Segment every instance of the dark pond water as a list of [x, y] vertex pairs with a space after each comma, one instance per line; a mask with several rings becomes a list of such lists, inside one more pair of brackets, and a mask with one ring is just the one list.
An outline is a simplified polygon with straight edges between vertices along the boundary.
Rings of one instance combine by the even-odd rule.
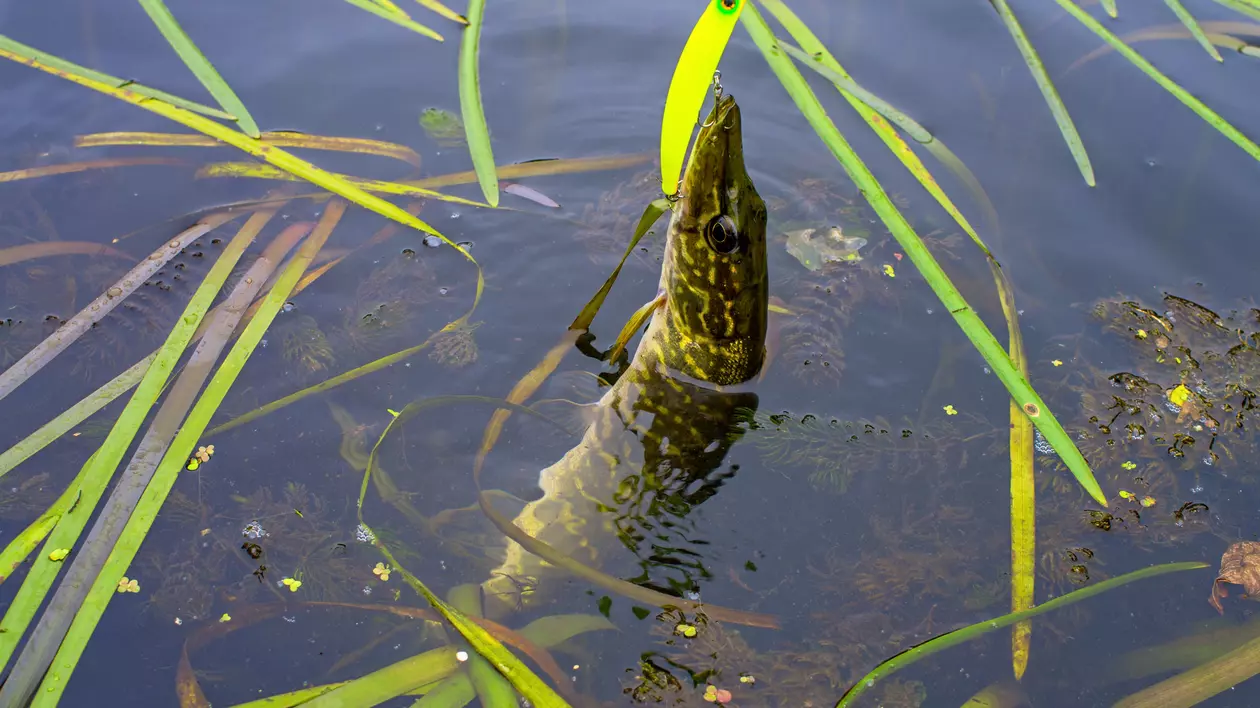
[[[1213, 567], [1138, 582], [1035, 620], [1025, 690], [1034, 706], [1108, 705], [1174, 672], [1154, 659], [1122, 660], [1129, 652], [1248, 621], [1252, 609], [1233, 590], [1222, 619], [1207, 602], [1217, 563], [1231, 542], [1256, 538], [1255, 442], [1248, 395], [1260, 370], [1255, 344], [1256, 162], [1113, 52], [1069, 72], [1067, 68], [1101, 43], [1049, 1], [1017, 8], [1085, 139], [1099, 182], [1085, 187], [1015, 47], [987, 2], [802, 0], [791, 4], [859, 82], [917, 118], [967, 163], [996, 207], [999, 223], [989, 224], [960, 181], [924, 158], [990, 244], [1015, 284], [1032, 381], [1088, 456], [1112, 502], [1108, 518], [1049, 454], [1038, 453], [1037, 602], [1158, 562], [1203, 561]], [[618, 630], [585, 634], [554, 649], [571, 685], [594, 705], [702, 705], [706, 681], [733, 692], [736, 706], [828, 706], [876, 663], [940, 633], [1009, 611], [1008, 397], [789, 100], [745, 33], [738, 29], [721, 65], [723, 85], [741, 104], [748, 171], [769, 206], [771, 293], [798, 315], [776, 319], [773, 361], [755, 387], [759, 418], [707, 474], [716, 494], [675, 509], [686, 524], [669, 548], [685, 565], [649, 558], [645, 582], [716, 605], [777, 615], [781, 630], [712, 623], [694, 640], [671, 634], [678, 618], [635, 615], [635, 604], [574, 580], [545, 576], [541, 604], [502, 621], [516, 628], [546, 614], [606, 612]], [[426, 606], [396, 576], [384, 582], [371, 572], [382, 556], [355, 538], [362, 457], [396, 412], [418, 399], [452, 395], [502, 396], [546, 354], [613, 266], [656, 182], [650, 175], [665, 87], [700, 2], [491, 2], [482, 41], [481, 80], [497, 162], [642, 154], [646, 161], [621, 169], [519, 179], [562, 205], [554, 210], [505, 194], [501, 212], [430, 201], [421, 216], [456, 241], [467, 241], [485, 271], [486, 293], [471, 321], [480, 325], [404, 361], [212, 437], [213, 460], [181, 477], [130, 571], [141, 592], [115, 596], [67, 689], [69, 705], [96, 704], [104, 691], [130, 695], [135, 705], [173, 705], [180, 649], [222, 618], [266, 611], [257, 623], [194, 648], [189, 662], [216, 707], [359, 676], [439, 644], [439, 636], [380, 608]], [[114, 244], [126, 257], [51, 256], [4, 265], [0, 355], [7, 366], [205, 208], [264, 196], [277, 182], [195, 178], [196, 166], [239, 155], [205, 148], [73, 148], [75, 135], [114, 130], [172, 130], [163, 119], [15, 64], [0, 64], [0, 170], [110, 157], [170, 156], [183, 164], [97, 170], [0, 185], [0, 247], [58, 240]], [[410, 6], [449, 38], [439, 45], [340, 2], [168, 3], [264, 127], [407, 144], [423, 156], [422, 177], [470, 169], [465, 148], [436, 143], [417, 119], [430, 106], [457, 112], [457, 30]], [[345, 258], [282, 311], [215, 418], [217, 423], [423, 340], [470, 307], [477, 274], [451, 247], [427, 248], [413, 231], [364, 247], [385, 220], [352, 207], [326, 246]], [[380, 449], [397, 491], [389, 501], [370, 487], [362, 514], [407, 569], [438, 591], [487, 578], [486, 544], [501, 543], [473, 509], [434, 531], [415, 522], [475, 503], [471, 467], [490, 407], [452, 402], [421, 412]], [[0, 442], [11, 445], [157, 346], [221, 247], [207, 238], [3, 403]], [[198, 99], [203, 93], [136, 5], [72, 0], [2, 6], [0, 32], [75, 61]], [[1006, 335], [987, 269], [976, 250], [828, 86], [810, 77], [829, 111], [1002, 342]], [[958, 706], [987, 685], [1011, 679], [1010, 634], [1004, 629], [922, 661], [874, 688], [862, 705]], [[1255, 64], [1232, 52], [1217, 66], [1191, 40], [1141, 42], [1139, 50], [1250, 136], [1260, 136]], [[116, 402], [6, 476], [0, 534], [6, 542], [49, 505], [100, 441], [122, 406]], [[537, 497], [537, 475], [577, 439], [516, 415], [489, 459], [484, 484], [526, 499]], [[629, 262], [593, 328], [600, 349], [656, 290], [660, 234]], [[833, 224], [867, 240], [859, 261], [810, 273], [787, 252], [785, 231]], [[534, 399], [593, 400], [600, 363], [572, 351]], [[384, 179], [408, 178], [406, 165], [383, 158], [306, 152], [326, 168]], [[1120, 34], [1177, 21], [1162, 3], [1121, 3]], [[1213, 706], [1255, 706], [1260, 694], [1249, 682], [1209, 700]], [[1199, 408], [1168, 408], [1165, 392], [1184, 382], [1203, 395]], [[317, 220], [322, 204], [295, 200], [279, 212], [284, 223]], [[255, 520], [265, 530], [260, 561], [240, 549], [242, 531]], [[1212, 2], [1185, 3], [1202, 20], [1238, 20]], [[632, 579], [641, 568], [623, 552], [604, 567]], [[572, 405], [538, 406], [569, 426]], [[21, 575], [0, 588], [0, 602], [11, 603]], [[285, 576], [303, 579], [296, 594], [277, 584]], [[374, 607], [309, 607], [304, 600]], [[480, 199], [473, 184], [449, 192]]]

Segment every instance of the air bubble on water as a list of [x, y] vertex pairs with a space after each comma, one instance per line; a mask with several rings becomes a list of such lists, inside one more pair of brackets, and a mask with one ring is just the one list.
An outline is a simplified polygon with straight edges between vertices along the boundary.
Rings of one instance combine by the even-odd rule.
[[377, 123], [374, 127], [375, 132], [381, 132], [383, 129], [383, 124], [382, 124]]
[[267, 536], [267, 533], [258, 520], [252, 520], [243, 527], [242, 532], [243, 536], [251, 540], [255, 540]]
[[1205, 488], [1201, 485], [1196, 485], [1190, 488], [1190, 494], [1201, 494]]
[[685, 594], [687, 598], [692, 601], [700, 601], [701, 596], [699, 592], [694, 590], [688, 590]]
[[1145, 165], [1149, 168], [1154, 168], [1159, 166], [1159, 162], [1154, 158], [1147, 158], [1145, 161]]
[[282, 312], [290, 312], [295, 309], [295, 305], [291, 302], [286, 302], [282, 307]]
[[430, 235], [425, 237], [422, 242], [424, 246], [431, 248], [436, 248], [440, 246], [442, 242], [440, 238], [434, 235]]
[[457, 245], [466, 250], [471, 250], [474, 246], [474, 242], [470, 240], [464, 241], [457, 242]]
[[372, 593], [372, 589], [370, 585], [365, 585], [362, 589], [362, 594], [369, 597]]
[[461, 217], [461, 213], [456, 211], [453, 211], [450, 216], [451, 220], [458, 219]]
[[1055, 448], [1046, 440], [1039, 429], [1034, 429], [1034, 447], [1037, 452], [1046, 455], [1055, 455]]
[[262, 348], [266, 348], [268, 341], [266, 338], [260, 340], [260, 345]]
[[449, 288], [447, 287], [440, 287], [438, 290], [439, 295], [444, 296], [448, 294], [449, 292]]
[[1214, 466], [1214, 460], [1213, 456], [1209, 454], [1204, 457], [1202, 461], [1204, 465], [1210, 466]]
[[987, 375], [991, 374], [992, 373], [990, 368], [986, 366], [986, 367], [983, 368], [983, 373]]
[[932, 308], [927, 308], [926, 310], [926, 314], [930, 315], [934, 314], [934, 309]]

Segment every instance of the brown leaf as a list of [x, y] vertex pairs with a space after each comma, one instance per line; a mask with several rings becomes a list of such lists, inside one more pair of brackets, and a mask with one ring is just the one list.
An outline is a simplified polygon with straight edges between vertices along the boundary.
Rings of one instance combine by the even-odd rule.
[[1260, 595], [1260, 542], [1248, 541], [1241, 541], [1233, 544], [1223, 553], [1219, 574], [1214, 582], [1209, 603], [1223, 615], [1223, 608], [1219, 599], [1228, 597], [1228, 592], [1224, 586], [1226, 583], [1244, 586], [1245, 592], [1244, 597]]

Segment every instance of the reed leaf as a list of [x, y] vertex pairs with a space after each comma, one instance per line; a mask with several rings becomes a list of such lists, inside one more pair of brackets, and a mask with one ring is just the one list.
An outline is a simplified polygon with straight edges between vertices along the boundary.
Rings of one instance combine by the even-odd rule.
[[853, 684], [837, 703], [835, 708], [845, 708], [852, 705], [882, 679], [922, 659], [981, 636], [987, 633], [1081, 601], [1093, 596], [1136, 581], [1181, 571], [1207, 568], [1209, 564], [1197, 562], [1180, 562], [1152, 566], [1118, 576], [1055, 598], [1033, 608], [976, 623], [933, 638], [915, 646], [881, 663]]
[[1113, 708], [1191, 708], [1253, 677], [1260, 672], [1260, 638], [1254, 638], [1238, 647], [1205, 663], [1134, 693], [1114, 704]]
[[236, 117], [217, 108], [209, 107], [127, 79], [123, 79], [91, 69], [43, 52], [0, 34], [0, 49], [16, 56], [31, 58], [56, 70], [89, 78], [117, 89], [123, 89], [139, 95], [159, 100], [189, 111], [224, 120], [235, 121]]
[[960, 294], [930, 252], [890, 200], [878, 182], [837, 129], [789, 57], [779, 50], [772, 33], [755, 6], [751, 6], [742, 14], [741, 21], [797, 106], [869, 202], [954, 319], [1015, 400], [1055, 449], [1081, 485], [1099, 504], [1106, 506], [1106, 499], [1083, 456], [1036, 392], [1013, 364], [1006, 352], [977, 314]]
[[[915, 178], [982, 250], [988, 252], [977, 232], [941, 188], [936, 180], [919, 158], [883, 118], [854, 94], [835, 84], [836, 88]], [[782, 0], [764, 0], [760, 3], [785, 28], [811, 59], [810, 68], [820, 67], [851, 82], [850, 76], [816, 36]], [[984, 212], [990, 228], [996, 231], [998, 227], [998, 215], [989, 197], [973, 173], [940, 141], [933, 138], [923, 146], [961, 180]]]
[[[1241, 52], [1254, 46], [1230, 35], [1232, 34], [1255, 37], [1260, 36], [1260, 25], [1252, 23], [1235, 21], [1207, 21], [1199, 23], [1207, 38], [1216, 46]], [[1180, 24], [1168, 24], [1149, 27], [1119, 36], [1120, 40], [1130, 47], [1137, 43], [1147, 41], [1193, 38], [1185, 26]], [[1104, 44], [1075, 61], [1065, 70], [1064, 74], [1069, 73], [1092, 61], [1115, 50], [1110, 45]]]
[[1082, 140], [1064, 104], [1046, 70], [1036, 50], [1022, 28], [1006, 0], [990, 0], [1015, 42], [1018, 49], [1034, 79], [1087, 185], [1092, 187], [1096, 185], [1093, 168]]
[[394, 11], [379, 4], [373, 0], [344, 0], [350, 4], [400, 26], [422, 35], [440, 42], [444, 41], [444, 37], [440, 34], [427, 26], [416, 22], [404, 13]]
[[[16, 388], [44, 367], [94, 325], [111, 312], [154, 274], [191, 243], [236, 216], [227, 212], [219, 212], [207, 216], [163, 245], [142, 261], [104, 292], [0, 375], [0, 399], [4, 398]], [[5, 470], [0, 470], [1, 477]]]
[[418, 4], [444, 17], [460, 24], [467, 25], [468, 21], [464, 16], [454, 11], [438, 0], [415, 0]]
[[[1009, 402], [1010, 514], [1011, 611], [1016, 612], [1030, 609], [1034, 606], [1036, 565], [1036, 490], [1033, 424], [1013, 399]], [[999, 280], [999, 293], [1002, 309], [1008, 324], [1008, 351], [1011, 361], [1023, 377], [1028, 378], [1028, 368], [1013, 291], [1000, 269], [992, 261], [995, 278]], [[1031, 621], [1025, 620], [1012, 627], [1012, 663], [1015, 680], [1021, 680], [1027, 668], [1031, 646]]]
[[[374, 706], [426, 684], [442, 680], [457, 672], [460, 666], [456, 658], [456, 647], [448, 645], [424, 652], [400, 661], [324, 692], [302, 705], [308, 708], [329, 708], [345, 706]], [[473, 688], [470, 683], [468, 687], [471, 693]]]
[[[429, 198], [476, 207], [491, 208], [489, 204], [475, 201], [434, 191], [408, 182], [395, 182], [367, 179], [336, 173], [330, 173], [347, 183], [369, 192], [373, 192]], [[195, 174], [196, 178], [217, 177], [252, 178], [291, 181], [305, 181], [289, 172], [269, 165], [248, 162], [219, 162], [202, 166]]]
[[1208, 38], [1198, 22], [1179, 0], [1165, 0], [1165, 2], [1196, 40], [1212, 58], [1219, 62], [1223, 62], [1223, 59], [1213, 44]]
[[162, 165], [171, 166], [182, 166], [188, 163], [180, 159], [160, 157], [150, 158], [118, 158], [84, 161], [34, 167], [4, 172], [0, 172], [0, 183], [12, 182], [58, 175], [77, 173], [97, 169], [109, 169], [121, 167]]
[[[475, 653], [471, 653], [465, 665], [465, 672], [471, 681], [475, 694], [484, 708], [518, 708], [517, 695], [511, 684], [484, 659]], [[483, 616], [480, 586], [473, 584], [463, 584], [451, 588], [448, 592], [447, 600], [450, 605], [470, 618], [478, 618]], [[466, 642], [459, 640], [457, 646], [466, 646]]]
[[[71, 624], [31, 704], [35, 708], [56, 704], [109, 602], [114, 597], [118, 579], [124, 575], [185, 464], [215, 411], [221, 403], [279, 311], [288, 300], [296, 283], [322, 246], [331, 228], [314, 230], [283, 270], [282, 274], [268, 293], [258, 313], [246, 327], [213, 376], [163, 455], [151, 480], [144, 490], [132, 513]], [[9, 687], [10, 681], [0, 691], [0, 699]]]
[[463, 124], [473, 166], [486, 201], [491, 207], [497, 207], [499, 202], [498, 183], [488, 127], [486, 123], [480, 87], [479, 68], [479, 56], [480, 38], [486, 0], [469, 0], [467, 11], [467, 25], [463, 30], [461, 41], [458, 68], [458, 89]]
[[1158, 70], [1138, 53], [1126, 45], [1113, 33], [1070, 0], [1056, 0], [1068, 13], [1101, 38], [1159, 85], [1188, 107], [1209, 124], [1255, 159], [1260, 160], [1260, 147], [1217, 113]]
[[140, 4], [158, 29], [181, 59], [225, 111], [236, 117], [237, 126], [247, 135], [257, 139], [260, 134], [259, 128], [239, 98], [179, 24], [162, 0], [139, 0]]
[[0, 267], [6, 266], [38, 258], [69, 255], [84, 255], [96, 257], [104, 256], [120, 258], [134, 261], [134, 257], [128, 254], [106, 245], [92, 242], [70, 241], [47, 241], [0, 248]]
[[1112, 19], [1116, 19], [1118, 16], [1118, 11], [1115, 0], [1101, 0], [1101, 4], [1104, 10]]
[[[266, 131], [261, 134], [260, 141], [268, 145], [389, 157], [406, 163], [417, 169], [421, 167], [421, 156], [410, 147], [390, 142], [359, 138], [307, 134], [293, 131]], [[173, 147], [183, 146], [204, 147], [223, 147], [222, 142], [205, 135], [174, 133], [122, 131], [81, 135], [75, 137], [75, 148], [86, 148], [127, 145], [134, 146]]]
[[715, 73], [746, 0], [710, 0], [694, 25], [676, 63], [666, 97], [662, 117], [660, 141], [661, 186], [664, 195], [678, 194], [684, 160], [709, 85], [717, 83]]
[[422, 697], [413, 704], [412, 708], [462, 708], [470, 703], [477, 695], [475, 688], [469, 676], [465, 673], [460, 672], [452, 675], [441, 681]]
[[[32, 689], [47, 668], [72, 619], [82, 605], [89, 590], [121, 536], [124, 526], [132, 515], [196, 397], [251, 302], [294, 243], [283, 234], [272, 242], [238, 282], [219, 311], [206, 318], [209, 326], [167, 394], [123, 474], [123, 479], [107, 500], [81, 550], [76, 556], [18, 659], [7, 682]], [[344, 211], [344, 202], [333, 202], [311, 239], [325, 239]], [[275, 214], [261, 212], [251, 217], [242, 227], [237, 237], [253, 240]]]
[[1247, 3], [1246, 0], [1214, 0], [1218, 4], [1250, 17], [1256, 20], [1260, 20], [1260, 6], [1255, 6]]
[[82, 467], [79, 472], [55, 502], [40, 516], [9, 542], [0, 554], [0, 583], [9, 578], [47, 536], [60, 520], [61, 516], [79, 500], [79, 489], [95, 455], [94, 453]]
[[[139, 383], [136, 390], [98, 451], [90, 461], [74, 505], [64, 513], [45, 543], [44, 549], [35, 561], [17, 594], [0, 621], [0, 666], [6, 665], [59, 572], [61, 563], [50, 559], [49, 552], [56, 549], [72, 549], [90, 518], [94, 515], [98, 503], [125, 453], [167, 382], [169, 376], [215, 297], [249, 243], [249, 233], [239, 235], [228, 243], [191, 299]], [[0, 690], [0, 705], [18, 705], [12, 698], [18, 687], [15, 682], [7, 680]]]

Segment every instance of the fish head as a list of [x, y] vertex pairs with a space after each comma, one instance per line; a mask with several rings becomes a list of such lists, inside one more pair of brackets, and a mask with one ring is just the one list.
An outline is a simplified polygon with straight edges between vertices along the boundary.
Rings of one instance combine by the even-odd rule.
[[697, 136], [681, 184], [681, 196], [671, 219], [660, 286], [666, 298], [664, 358], [667, 365], [691, 377], [719, 385], [729, 385], [755, 378], [762, 364], [767, 327], [768, 287], [766, 244], [767, 209], [747, 173], [744, 160], [740, 111], [732, 95], [719, 98]]

